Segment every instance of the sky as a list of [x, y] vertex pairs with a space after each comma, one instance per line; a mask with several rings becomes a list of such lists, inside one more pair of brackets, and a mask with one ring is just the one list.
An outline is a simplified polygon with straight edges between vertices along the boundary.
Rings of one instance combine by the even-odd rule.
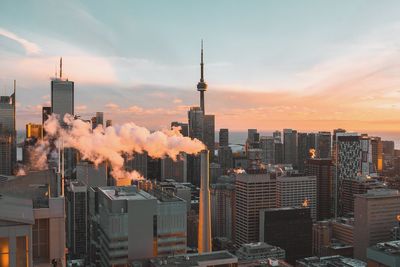
[[204, 38], [205, 78], [209, 88], [206, 94], [206, 113], [216, 114], [216, 129], [225, 128], [235, 131], [257, 128], [263, 131], [290, 128], [306, 131], [330, 130], [341, 127], [352, 131], [400, 133], [400, 1], [339, 0], [331, 1], [297, 1], [293, 0], [271, 1], [193, 1], [138, 1], [124, 0], [116, 1], [0, 0], [0, 94], [10, 94], [13, 79], [17, 79], [17, 127], [22, 130], [26, 122], [41, 122], [41, 106], [50, 104], [50, 79], [56, 75], [59, 57], [63, 56], [63, 76], [75, 82], [75, 113], [89, 118], [97, 111], [104, 111], [106, 119], [112, 119], [114, 123], [131, 122], [154, 129], [165, 128], [173, 121], [187, 121], [187, 111], [190, 106], [199, 105], [199, 97], [196, 87], [200, 74], [200, 41]]

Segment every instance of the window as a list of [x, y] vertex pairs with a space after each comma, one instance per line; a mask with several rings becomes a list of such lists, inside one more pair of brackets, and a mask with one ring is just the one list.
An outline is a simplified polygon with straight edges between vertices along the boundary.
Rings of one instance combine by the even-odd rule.
[[34, 262], [48, 262], [49, 260], [49, 220], [47, 219], [37, 219], [35, 220], [35, 224], [33, 227], [33, 237], [32, 242], [33, 258]]
[[17, 249], [16, 254], [16, 266], [19, 267], [26, 267], [28, 266], [29, 252], [29, 247], [28, 238], [25, 236], [18, 236], [16, 239], [16, 245]]
[[10, 239], [2, 237], [4, 238], [0, 238], [0, 266], [8, 267], [9, 265], [9, 240]]

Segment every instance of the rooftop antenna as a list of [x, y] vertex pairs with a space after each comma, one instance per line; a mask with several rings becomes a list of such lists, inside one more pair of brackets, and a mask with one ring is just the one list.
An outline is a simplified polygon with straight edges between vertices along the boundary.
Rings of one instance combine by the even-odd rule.
[[62, 57], [60, 57], [60, 79], [62, 79]]

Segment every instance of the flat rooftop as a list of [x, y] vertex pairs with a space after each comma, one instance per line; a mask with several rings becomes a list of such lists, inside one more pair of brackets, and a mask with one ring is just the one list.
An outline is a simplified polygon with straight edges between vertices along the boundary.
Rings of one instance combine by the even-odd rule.
[[310, 257], [299, 260], [296, 261], [304, 266], [315, 267], [327, 267], [331, 266], [340, 267], [365, 267], [368, 265], [364, 262], [359, 260], [336, 255], [337, 256], [330, 256], [318, 258], [319, 257]]
[[390, 241], [378, 243], [376, 245], [369, 248], [370, 249], [377, 251], [379, 251], [388, 255], [397, 256], [397, 257], [400, 256], [400, 240], [395, 240], [397, 241]]
[[100, 187], [99, 190], [100, 191], [105, 195], [112, 200], [141, 200], [156, 199], [155, 197], [146, 192], [142, 190], [138, 190], [136, 186], [132, 185], [133, 186], [116, 186]]
[[161, 257], [154, 259], [150, 261], [152, 266], [157, 267], [191, 267], [200, 266], [201, 261], [208, 264], [201, 264], [206, 266], [215, 265], [226, 264], [237, 263], [238, 261], [237, 257], [227, 251], [217, 251], [213, 252], [198, 254], [190, 254], [175, 256], [165, 257]]

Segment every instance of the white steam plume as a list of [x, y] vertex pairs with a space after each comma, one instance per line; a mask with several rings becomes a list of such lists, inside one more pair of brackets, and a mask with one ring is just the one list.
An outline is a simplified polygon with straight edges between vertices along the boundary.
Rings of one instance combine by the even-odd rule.
[[97, 165], [105, 161], [109, 161], [113, 169], [112, 174], [117, 179], [140, 179], [144, 178], [136, 171], [130, 172], [125, 171], [123, 167], [124, 161], [123, 155], [131, 156], [135, 153], [141, 153], [146, 151], [150, 157], [157, 158], [168, 156], [175, 160], [181, 151], [190, 154], [195, 154], [206, 148], [201, 141], [182, 136], [178, 129], [166, 130], [151, 132], [146, 128], [138, 126], [133, 123], [126, 123], [120, 126], [110, 127], [104, 128], [100, 126], [93, 130], [90, 124], [81, 120], [75, 120], [72, 116], [67, 114], [64, 118], [64, 122], [68, 125], [67, 130], [61, 127], [56, 116], [50, 116], [45, 123], [44, 127], [48, 135], [64, 142], [64, 147], [70, 147], [78, 150], [84, 159], [88, 159]]

